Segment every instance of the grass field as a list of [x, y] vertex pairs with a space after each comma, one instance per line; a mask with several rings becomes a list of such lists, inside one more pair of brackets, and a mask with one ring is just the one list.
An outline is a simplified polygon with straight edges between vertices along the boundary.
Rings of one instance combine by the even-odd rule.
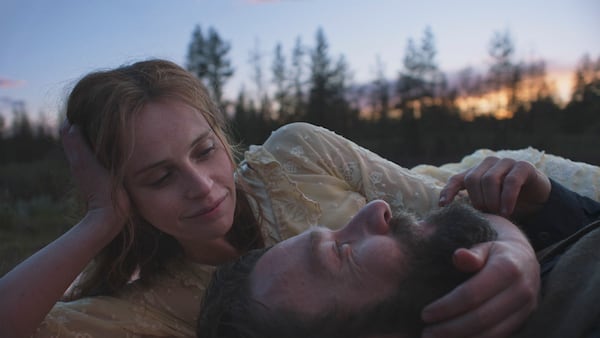
[[2, 231], [0, 234], [0, 258], [0, 275], [3, 275], [23, 260], [31, 255], [62, 234], [60, 231], [49, 231], [43, 235], [37, 234], [30, 231]]
[[74, 224], [73, 217], [66, 216], [72, 213], [69, 202], [53, 202], [46, 198], [42, 198], [26, 202], [18, 203], [9, 207], [5, 205], [0, 208], [0, 276], [2, 276], [23, 260], [28, 257], [65, 232]]

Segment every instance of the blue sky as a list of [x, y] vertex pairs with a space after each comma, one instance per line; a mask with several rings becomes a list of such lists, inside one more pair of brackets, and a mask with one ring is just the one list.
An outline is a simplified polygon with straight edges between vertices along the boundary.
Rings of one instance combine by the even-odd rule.
[[494, 32], [508, 30], [514, 38], [517, 58], [523, 60], [546, 59], [550, 71], [570, 71], [586, 52], [595, 58], [600, 57], [600, 0], [536, 0], [472, 1], [464, 0], [444, 1], [422, 0], [413, 2], [398, 0], [117, 0], [1, 0], [0, 5], [0, 113], [11, 117], [11, 101], [25, 101], [26, 108], [36, 118], [41, 112], [53, 120], [72, 84], [85, 73], [152, 57], [166, 58], [183, 65], [193, 29], [198, 23], [203, 28], [214, 27], [224, 39], [232, 44], [231, 57], [237, 74], [227, 84], [226, 95], [233, 98], [243, 85], [251, 89], [249, 54], [258, 47], [266, 55], [263, 64], [267, 73], [273, 48], [279, 41], [288, 55], [297, 36], [308, 46], [313, 46], [316, 29], [322, 27], [330, 44], [332, 56], [344, 54], [354, 74], [354, 82], [358, 83], [373, 80], [376, 56], [384, 62], [387, 76], [393, 79], [401, 68], [407, 38], [419, 40], [426, 26], [431, 26], [438, 51], [438, 63], [444, 72], [453, 72], [469, 66], [486, 68], [487, 47]]

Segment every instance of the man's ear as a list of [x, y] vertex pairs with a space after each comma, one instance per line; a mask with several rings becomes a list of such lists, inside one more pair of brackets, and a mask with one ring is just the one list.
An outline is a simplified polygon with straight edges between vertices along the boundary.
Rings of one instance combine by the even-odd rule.
[[470, 273], [474, 273], [479, 271], [485, 264], [488, 258], [493, 243], [489, 242], [485, 242], [476, 245], [470, 249], [462, 248], [458, 249], [454, 252], [453, 259], [454, 266], [459, 270], [463, 272]]

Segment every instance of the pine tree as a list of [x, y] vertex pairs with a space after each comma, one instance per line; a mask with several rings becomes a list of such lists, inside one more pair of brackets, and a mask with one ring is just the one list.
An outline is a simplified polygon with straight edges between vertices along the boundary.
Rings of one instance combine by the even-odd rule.
[[445, 75], [440, 71], [436, 61], [436, 50], [434, 36], [430, 28], [426, 27], [420, 46], [417, 46], [412, 39], [408, 40], [403, 61], [403, 69], [399, 75], [396, 90], [400, 100], [399, 107], [403, 112], [403, 117], [407, 118], [420, 116], [422, 107], [436, 104], [434, 99], [441, 97], [444, 93], [446, 85]]
[[305, 88], [306, 84], [305, 75], [305, 49], [299, 36], [296, 40], [292, 53], [291, 64], [291, 78], [293, 90], [292, 111], [292, 119], [301, 119], [306, 113], [306, 92]]
[[224, 106], [223, 95], [224, 86], [227, 80], [233, 76], [234, 70], [229, 59], [228, 54], [230, 50], [230, 44], [222, 39], [214, 28], [210, 27], [206, 38], [203, 34], [199, 24], [194, 30], [191, 41], [188, 48], [187, 63], [187, 69], [193, 73], [206, 84], [214, 100], [222, 107]]
[[371, 92], [371, 103], [375, 120], [377, 117], [381, 122], [385, 122], [388, 119], [390, 102], [390, 92], [389, 94], [390, 87], [387, 79], [385, 75], [385, 66], [379, 56], [376, 57], [375, 74], [376, 77], [372, 84], [373, 88]]
[[517, 97], [523, 77], [523, 66], [518, 64], [513, 60], [515, 51], [513, 39], [508, 31], [503, 32], [495, 32], [491, 40], [488, 51], [492, 61], [489, 71], [489, 81], [491, 85], [491, 89], [496, 92], [506, 91], [507, 100], [508, 104], [506, 109], [514, 112], [519, 104]]
[[276, 112], [279, 121], [287, 121], [292, 114], [291, 99], [290, 91], [289, 76], [285, 58], [282, 48], [282, 44], [278, 43], [275, 48], [273, 62], [271, 67], [272, 75], [272, 81], [275, 86], [274, 100], [277, 106]]
[[333, 61], [328, 54], [328, 50], [329, 46], [322, 29], [318, 29], [316, 36], [316, 47], [311, 51], [310, 76], [310, 84], [308, 108], [306, 117], [308, 121], [325, 127], [344, 134], [355, 118], [352, 114], [348, 102], [345, 97], [349, 75], [348, 66], [343, 56], [339, 58], [337, 62]]

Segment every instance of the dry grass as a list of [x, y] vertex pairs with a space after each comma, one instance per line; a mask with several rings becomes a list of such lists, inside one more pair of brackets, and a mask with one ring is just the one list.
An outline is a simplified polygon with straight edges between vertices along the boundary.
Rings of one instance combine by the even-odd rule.
[[68, 214], [69, 206], [67, 202], [53, 202], [48, 199], [43, 198], [26, 202], [22, 202], [0, 208], [0, 276], [2, 276], [19, 263], [67, 231], [74, 223], [64, 216]]

